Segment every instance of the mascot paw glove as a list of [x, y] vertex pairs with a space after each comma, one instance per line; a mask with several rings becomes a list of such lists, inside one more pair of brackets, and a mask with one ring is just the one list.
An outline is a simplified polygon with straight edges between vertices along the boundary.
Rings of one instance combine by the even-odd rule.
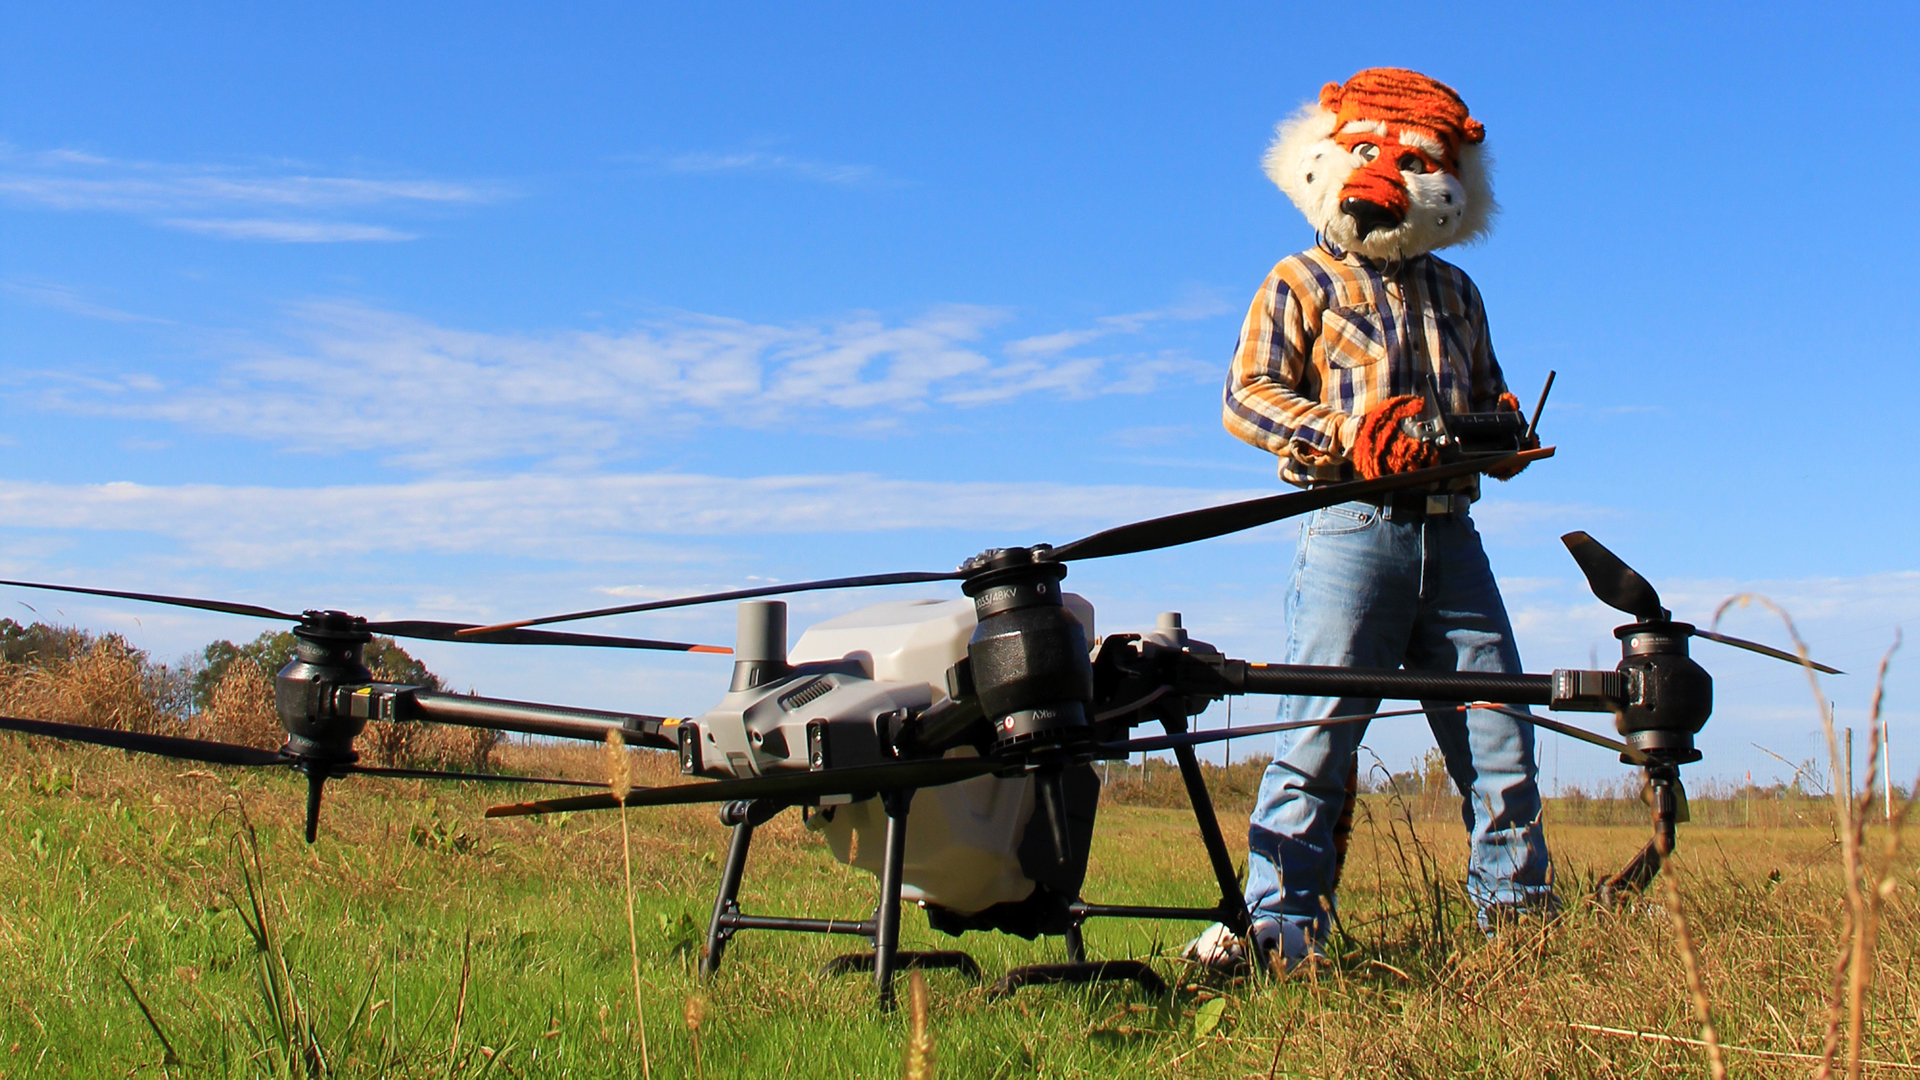
[[[1502, 481], [1509, 480], [1527, 468], [1529, 462], [1520, 463], [1487, 470], [1487, 475]], [[1519, 412], [1520, 406], [1517, 397], [1509, 392], [1500, 394], [1497, 403], [1497, 408], [1508, 411]], [[1528, 439], [1525, 445], [1527, 449], [1537, 448], [1539, 444], [1537, 437]]]
[[1424, 410], [1425, 401], [1415, 394], [1391, 397], [1360, 417], [1349, 458], [1362, 478], [1372, 479], [1442, 464], [1440, 450], [1436, 445], [1407, 435], [1401, 428], [1401, 420], [1418, 418]]

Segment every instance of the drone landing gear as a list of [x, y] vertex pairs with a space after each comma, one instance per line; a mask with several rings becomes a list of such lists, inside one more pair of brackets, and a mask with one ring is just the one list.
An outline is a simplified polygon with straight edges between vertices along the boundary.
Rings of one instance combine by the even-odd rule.
[[890, 1010], [894, 1005], [893, 976], [899, 967], [955, 970], [972, 979], [980, 978], [980, 967], [963, 952], [903, 952], [898, 949], [902, 876], [906, 836], [906, 818], [913, 791], [884, 792], [880, 797], [888, 816], [879, 905], [873, 917], [862, 920], [812, 919], [742, 914], [737, 898], [754, 829], [788, 808], [790, 804], [773, 800], [726, 803], [720, 811], [720, 820], [734, 829], [700, 967], [703, 977], [717, 973], [729, 939], [742, 929], [865, 936], [873, 942], [872, 952], [843, 955], [827, 963], [823, 975], [873, 970], [880, 1008]]
[[1167, 993], [1168, 987], [1145, 961], [1115, 960], [1111, 961], [1029, 965], [1011, 970], [988, 990], [988, 998], [993, 999], [1004, 997], [1025, 986], [1039, 985], [1082, 984], [1097, 982], [1132, 981], [1146, 994], [1157, 997]]
[[[1146, 963], [1138, 961], [1087, 961], [1082, 928], [1085, 919], [1099, 917], [1186, 921], [1218, 921], [1245, 939], [1252, 923], [1241, 892], [1240, 881], [1221, 829], [1193, 747], [1176, 747], [1174, 753], [1221, 896], [1219, 904], [1210, 908], [1073, 903], [1068, 910], [1073, 921], [1064, 934], [1069, 963], [1036, 965], [1013, 969], [990, 989], [989, 997], [1005, 996], [1024, 986], [1131, 980], [1149, 995], [1165, 994], [1167, 985]], [[1184, 718], [1165, 718], [1169, 735], [1185, 729]], [[1266, 970], [1267, 957], [1262, 953], [1254, 956], [1258, 970]]]
[[1646, 767], [1654, 813], [1654, 837], [1621, 871], [1602, 880], [1595, 889], [1595, 898], [1601, 906], [1611, 908], [1627, 903], [1630, 897], [1644, 891], [1657, 875], [1677, 844], [1677, 824], [1688, 820], [1684, 792], [1680, 785], [1677, 764], [1657, 763]]

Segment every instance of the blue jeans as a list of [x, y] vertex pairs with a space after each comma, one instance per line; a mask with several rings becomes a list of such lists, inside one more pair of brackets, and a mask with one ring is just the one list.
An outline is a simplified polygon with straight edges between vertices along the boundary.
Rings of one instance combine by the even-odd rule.
[[[1352, 501], [1317, 511], [1304, 524], [1287, 591], [1288, 663], [1447, 671], [1519, 672], [1522, 668], [1506, 612], [1476, 530], [1465, 515], [1414, 523], [1384, 521], [1378, 506]], [[1345, 780], [1367, 725], [1353, 723], [1281, 733], [1277, 756], [1264, 774], [1250, 822], [1246, 900], [1254, 919], [1303, 922], [1316, 940], [1326, 935], [1336, 873], [1333, 829], [1346, 803]], [[1484, 917], [1488, 905], [1550, 903], [1550, 861], [1538, 819], [1541, 808], [1532, 726], [1489, 710], [1463, 712], [1425, 701], [1431, 730], [1459, 792], [1471, 844], [1467, 888]], [[1282, 699], [1279, 718], [1288, 721], [1377, 711], [1378, 698], [1295, 697]]]

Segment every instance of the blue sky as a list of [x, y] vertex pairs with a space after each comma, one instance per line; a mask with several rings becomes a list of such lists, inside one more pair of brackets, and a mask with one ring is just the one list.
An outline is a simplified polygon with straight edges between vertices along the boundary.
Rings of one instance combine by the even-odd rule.
[[[1862, 674], [1920, 609], [1911, 414], [1916, 395], [1911, 128], [1916, 18], [1906, 6], [1830, 5], [1775, 16], [1730, 6], [1394, 6], [1370, 14], [1297, 6], [920, 9], [573, 5], [569, 11], [344, 4], [298, 13], [234, 6], [163, 12], [80, 5], [10, 5], [0, 24], [0, 570], [19, 576], [418, 617], [504, 618], [775, 579], [948, 566], [983, 546], [1068, 538], [1128, 519], [1275, 489], [1271, 461], [1221, 432], [1218, 393], [1241, 313], [1266, 270], [1312, 235], [1257, 165], [1275, 121], [1362, 66], [1415, 66], [1455, 85], [1488, 128], [1503, 216], [1488, 243], [1451, 253], [1480, 283], [1509, 380], [1529, 402], [1549, 367], [1561, 373], [1543, 428], [1560, 456], [1493, 490], [1477, 511], [1532, 669], [1611, 662], [1613, 616], [1590, 599], [1555, 537], [1586, 528], [1654, 578], [1679, 616], [1705, 619], [1723, 597], [1756, 588], [1791, 608], [1818, 654]], [[1286, 524], [1201, 547], [1076, 568], [1070, 580], [1117, 630], [1178, 608], [1198, 635], [1248, 658], [1278, 658], [1280, 589], [1296, 530]], [[421, 648], [435, 668], [483, 692], [661, 712], [698, 711], [721, 690], [723, 660], [446, 646]], [[1816, 752], [1811, 699], [1795, 671], [1702, 644], [1719, 684], [1707, 773], [1784, 773], [1754, 742], [1799, 761]], [[265, 628], [237, 620], [9, 594], [85, 625], [121, 630], [163, 656]], [[611, 632], [727, 641], [725, 609], [615, 620]], [[1893, 679], [1896, 772], [1919, 764], [1915, 661]], [[1424, 730], [1381, 725], [1368, 742], [1395, 765], [1431, 745]], [[1615, 775], [1602, 754], [1547, 750], [1562, 780]], [[1830, 681], [1844, 721], [1862, 722], [1868, 676]], [[796, 599], [795, 627], [863, 602], [844, 594]], [[1745, 610], [1726, 629], [1779, 643], [1779, 626]]]

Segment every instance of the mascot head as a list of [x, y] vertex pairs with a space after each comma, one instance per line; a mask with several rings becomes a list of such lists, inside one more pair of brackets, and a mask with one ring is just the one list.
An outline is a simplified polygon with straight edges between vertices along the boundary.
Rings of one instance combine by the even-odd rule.
[[1318, 99], [1281, 124], [1263, 162], [1268, 176], [1285, 192], [1327, 242], [1374, 259], [1400, 260], [1484, 236], [1496, 211], [1483, 144], [1486, 132], [1453, 89], [1424, 75], [1403, 69], [1378, 68], [1361, 71], [1343, 84], [1328, 83]]

